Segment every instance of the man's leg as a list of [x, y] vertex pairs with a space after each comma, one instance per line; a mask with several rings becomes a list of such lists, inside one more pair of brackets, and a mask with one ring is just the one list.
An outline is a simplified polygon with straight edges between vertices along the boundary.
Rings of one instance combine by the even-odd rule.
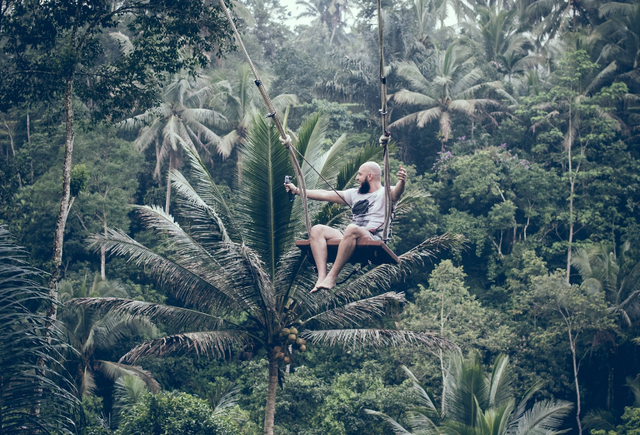
[[358, 240], [363, 237], [370, 238], [371, 236], [370, 232], [364, 228], [351, 224], [346, 228], [343, 239], [340, 243], [335, 261], [329, 273], [327, 274], [325, 279], [317, 284], [317, 288], [331, 289], [335, 287], [338, 274], [350, 258], [354, 251]]
[[310, 236], [310, 247], [315, 261], [318, 274], [318, 279], [312, 292], [317, 290], [318, 285], [327, 277], [327, 240], [337, 238], [342, 238], [343, 236], [341, 232], [333, 228], [323, 225], [316, 225], [311, 229]]

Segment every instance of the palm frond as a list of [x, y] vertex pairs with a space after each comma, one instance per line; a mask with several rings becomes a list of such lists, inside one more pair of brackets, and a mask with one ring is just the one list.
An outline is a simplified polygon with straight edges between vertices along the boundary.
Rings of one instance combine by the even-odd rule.
[[411, 84], [411, 87], [415, 89], [419, 92], [423, 94], [428, 94], [430, 89], [429, 82], [420, 71], [416, 64], [412, 62], [402, 62], [397, 65], [397, 73]]
[[416, 105], [431, 106], [437, 104], [437, 100], [425, 94], [413, 91], [402, 89], [394, 94], [393, 97], [394, 101], [399, 104], [407, 104]]
[[594, 77], [586, 88], [585, 93], [588, 94], [601, 87], [602, 83], [612, 77], [615, 73], [617, 69], [617, 64], [615, 60], [614, 60], [601, 71]]
[[215, 331], [197, 332], [177, 334], [146, 342], [138, 346], [131, 350], [120, 359], [120, 362], [134, 362], [143, 357], [152, 355], [161, 357], [167, 355], [177, 355], [194, 354], [199, 357], [204, 356], [223, 357], [229, 354], [233, 346], [240, 346], [247, 342], [248, 337], [244, 332], [236, 330], [219, 330]]
[[364, 321], [384, 314], [384, 307], [388, 302], [393, 301], [400, 303], [406, 302], [404, 293], [388, 292], [383, 294], [363, 299], [349, 303], [343, 306], [331, 308], [325, 306], [325, 311], [321, 311], [320, 313], [308, 318], [305, 323], [316, 323], [324, 328], [344, 328], [358, 326]]
[[212, 405], [213, 411], [213, 415], [222, 415], [228, 412], [229, 408], [233, 408], [239, 401], [241, 397], [241, 388], [238, 386], [233, 386], [221, 395]]
[[237, 207], [239, 217], [243, 224], [245, 243], [257, 252], [270, 278], [275, 277], [277, 262], [294, 242], [295, 226], [290, 224], [291, 218], [292, 206], [283, 188], [284, 177], [293, 173], [292, 167], [287, 150], [280, 144], [278, 131], [261, 118], [255, 117], [250, 130], [248, 140], [250, 145], [243, 148], [241, 155], [241, 174], [242, 180]]
[[474, 85], [484, 76], [480, 68], [476, 68], [471, 71], [462, 77], [458, 79], [452, 88], [451, 93], [452, 98], [471, 98], [474, 92], [470, 89], [475, 89]]
[[[214, 210], [221, 220], [222, 226], [221, 230], [226, 232], [231, 239], [236, 242], [242, 243], [242, 233], [239, 228], [237, 220], [233, 214], [226, 198], [222, 191], [213, 180], [204, 163], [197, 154], [188, 148], [184, 148], [189, 159], [191, 179], [194, 180], [193, 190], [201, 200]], [[199, 201], [194, 198], [195, 202]]]
[[99, 366], [100, 371], [109, 379], [115, 381], [119, 378], [129, 376], [133, 376], [138, 378], [143, 381], [150, 391], [157, 394], [160, 390], [160, 384], [155, 379], [150, 372], [143, 369], [142, 367], [123, 364], [100, 360], [96, 360], [96, 362]]
[[387, 423], [391, 428], [394, 434], [399, 435], [414, 435], [408, 431], [398, 422], [387, 415], [383, 413], [369, 409], [365, 409], [366, 414], [377, 416], [383, 419], [383, 421]]
[[434, 410], [435, 412], [436, 408], [427, 392], [422, 387], [415, 376], [406, 366], [402, 366], [402, 369], [412, 382], [412, 389], [417, 393], [419, 400], [419, 406]]
[[[229, 289], [222, 291], [204, 277], [200, 276], [186, 267], [170, 260], [156, 253], [137, 242], [119, 230], [109, 230], [108, 235], [96, 234], [91, 238], [91, 246], [104, 246], [108, 253], [119, 256], [124, 256], [137, 265], [144, 265], [148, 274], [156, 278], [160, 285], [171, 289], [175, 296], [192, 306], [197, 306], [202, 309], [211, 309], [220, 310], [224, 308], [242, 310], [246, 309], [246, 303], [237, 303], [235, 294]], [[219, 280], [220, 284], [227, 288], [229, 283]]]
[[184, 308], [127, 299], [109, 298], [77, 298], [69, 302], [68, 305], [73, 306], [96, 309], [109, 312], [127, 320], [129, 319], [142, 317], [154, 320], [160, 322], [177, 329], [186, 329], [199, 330], [203, 329], [214, 330], [224, 326], [231, 326], [223, 318], [197, 311]]
[[580, 249], [575, 250], [572, 256], [571, 265], [577, 269], [583, 280], [591, 277], [593, 272], [591, 266], [591, 262], [589, 254], [587, 250], [583, 248], [578, 248]]
[[300, 336], [314, 344], [326, 346], [338, 346], [354, 348], [370, 348], [395, 347], [407, 345], [415, 345], [433, 348], [450, 350], [457, 349], [457, 346], [445, 338], [430, 334], [399, 330], [379, 329], [340, 329], [336, 330], [317, 330], [313, 331], [307, 330], [303, 331]]
[[599, 13], [601, 17], [622, 16], [631, 16], [635, 15], [635, 10], [637, 7], [637, 5], [632, 3], [610, 2], [606, 2], [599, 7]]
[[[336, 178], [340, 167], [344, 159], [344, 151], [347, 143], [346, 139], [347, 137], [346, 133], [338, 138], [327, 152], [322, 157], [320, 164], [321, 169], [320, 172], [324, 178], [331, 182]], [[320, 188], [326, 188], [323, 182], [319, 182], [315, 187]]]
[[559, 428], [563, 425], [563, 420], [573, 408], [573, 404], [567, 401], [563, 401], [543, 400], [545, 401], [536, 402], [531, 409], [525, 412], [522, 417], [512, 422], [507, 431], [507, 435], [532, 435], [542, 432], [558, 433]]
[[206, 250], [211, 243], [216, 244], [220, 241], [231, 244], [231, 240], [227, 232], [225, 224], [222, 218], [211, 205], [204, 201], [201, 197], [182, 174], [176, 170], [173, 170], [170, 175], [170, 179], [179, 199], [181, 214], [191, 220], [190, 233]]
[[495, 360], [489, 383], [490, 388], [489, 393], [489, 405], [493, 407], [500, 406], [507, 400], [511, 398], [512, 394], [511, 387], [513, 380], [513, 376], [509, 366], [509, 359], [507, 355], [501, 354]]
[[[48, 296], [48, 289], [42, 287], [36, 282], [43, 276], [41, 272], [28, 266], [26, 252], [14, 244], [4, 226], [0, 226], [0, 302], [0, 371], [2, 378], [0, 417], [3, 433], [18, 434], [34, 432], [75, 434], [75, 429], [72, 417], [78, 405], [77, 394], [69, 375], [61, 364], [63, 354], [68, 348], [63, 345], [63, 333], [46, 317], [33, 311], [28, 307], [51, 306], [58, 303]], [[40, 408], [40, 418], [33, 416], [28, 411], [36, 407]]]
[[134, 48], [129, 37], [121, 32], [110, 32], [109, 34], [117, 43], [122, 54], [125, 55], [129, 55], [133, 52]]

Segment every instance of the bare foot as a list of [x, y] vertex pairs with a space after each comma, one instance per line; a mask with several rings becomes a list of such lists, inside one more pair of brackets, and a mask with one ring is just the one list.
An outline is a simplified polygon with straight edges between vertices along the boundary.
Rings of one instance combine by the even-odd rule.
[[325, 289], [330, 290], [335, 287], [336, 283], [334, 278], [329, 277], [328, 275], [320, 284], [316, 284], [319, 289]]
[[326, 278], [326, 274], [325, 276], [319, 276], [317, 281], [310, 293], [314, 293], [320, 290], [320, 285], [324, 280]]

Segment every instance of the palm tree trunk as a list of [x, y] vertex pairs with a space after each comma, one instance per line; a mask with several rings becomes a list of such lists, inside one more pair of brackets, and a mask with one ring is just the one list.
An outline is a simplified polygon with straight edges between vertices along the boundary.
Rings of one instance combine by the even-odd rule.
[[275, 413], [276, 397], [278, 381], [278, 361], [275, 357], [275, 353], [271, 352], [269, 359], [269, 372], [268, 381], [267, 398], [265, 410], [264, 435], [273, 435], [274, 431], [274, 423]]

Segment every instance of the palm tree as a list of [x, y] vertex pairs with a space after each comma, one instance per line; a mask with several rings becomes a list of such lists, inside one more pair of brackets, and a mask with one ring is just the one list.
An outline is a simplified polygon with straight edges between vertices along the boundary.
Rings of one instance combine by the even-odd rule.
[[572, 1], [560, 0], [522, 0], [517, 4], [520, 11], [520, 23], [527, 23], [527, 30], [530, 30], [536, 37], [538, 44], [542, 45], [546, 45], [555, 40], [557, 35], [560, 35], [567, 31], [575, 32], [582, 26], [590, 27], [598, 24], [598, 2], [579, 0]]
[[626, 242], [622, 247], [619, 260], [611, 245], [604, 243], [576, 250], [571, 263], [578, 271], [583, 279], [582, 286], [592, 293], [598, 293], [604, 291], [609, 307], [609, 311], [619, 316], [620, 320], [629, 327], [633, 326], [634, 321], [640, 316], [640, 261], [636, 264], [626, 276], [621, 277], [620, 264], [624, 263], [625, 254], [630, 250], [630, 243]]
[[347, 0], [297, 0], [296, 4], [305, 7], [304, 11], [298, 15], [298, 18], [307, 17], [315, 18], [311, 25], [314, 27], [319, 25], [327, 28], [331, 34], [329, 41], [329, 46], [331, 46], [336, 35], [342, 39], [345, 34], [344, 30], [346, 26], [346, 15], [351, 14]]
[[[248, 125], [259, 111], [257, 107], [261, 107], [262, 103], [261, 96], [254, 82], [254, 77], [249, 65], [245, 63], [239, 66], [232, 77], [228, 77], [225, 73], [216, 73], [211, 76], [209, 84], [197, 92], [198, 96], [206, 101], [210, 107], [217, 107], [227, 120], [227, 126], [231, 131], [221, 138], [220, 149], [223, 156], [228, 156], [235, 145], [246, 142]], [[282, 94], [273, 98], [272, 102], [279, 114], [287, 107], [298, 103], [297, 95], [292, 94]], [[262, 79], [267, 87], [270, 80], [263, 75]]]
[[393, 95], [394, 101], [401, 105], [407, 104], [422, 106], [421, 110], [402, 117], [391, 124], [391, 127], [401, 127], [406, 125], [415, 124], [420, 128], [435, 120], [439, 122], [443, 145], [448, 139], [451, 132], [452, 114], [459, 113], [468, 117], [474, 117], [478, 109], [490, 105], [496, 105], [498, 102], [488, 99], [475, 99], [473, 94], [485, 87], [500, 87], [499, 83], [480, 82], [483, 76], [480, 68], [474, 67], [469, 50], [453, 42], [444, 53], [436, 48], [429, 78], [425, 77], [416, 64], [404, 62], [398, 64], [398, 74], [406, 80], [414, 91], [403, 89]]
[[48, 290], [37, 284], [43, 273], [28, 266], [26, 262], [27, 252], [13, 243], [5, 226], [0, 226], [0, 310], [0, 414], [0, 434], [46, 433], [75, 434], [73, 415], [78, 403], [73, 393], [73, 385], [60, 362], [64, 347], [60, 331], [55, 327], [49, 328], [49, 318], [33, 310], [39, 306], [52, 305], [56, 302], [49, 299]]
[[509, 81], [514, 74], [526, 71], [537, 65], [540, 60], [539, 56], [529, 54], [530, 50], [534, 50], [534, 46], [527, 36], [520, 32], [517, 23], [517, 11], [515, 7], [510, 9], [502, 8], [499, 3], [489, 6], [477, 6], [478, 19], [471, 23], [465, 23], [464, 28], [468, 31], [463, 40], [470, 45], [481, 44], [484, 51], [486, 60], [494, 65], [498, 71], [506, 76]]
[[599, 14], [607, 20], [595, 29], [603, 40], [604, 44], [599, 55], [607, 62], [617, 60], [625, 70], [629, 71], [623, 78], [632, 79], [637, 83], [638, 79], [638, 68], [640, 68], [640, 5], [636, 3], [608, 2], [601, 5], [599, 9]]
[[99, 372], [108, 379], [115, 381], [124, 376], [136, 376], [146, 383], [150, 390], [158, 393], [160, 386], [150, 373], [137, 366], [121, 364], [99, 359], [95, 357], [96, 350], [110, 350], [125, 338], [134, 336], [153, 337], [157, 334], [156, 327], [143, 317], [132, 318], [116, 313], [104, 314], [96, 310], [75, 305], [73, 301], [77, 298], [98, 297], [127, 297], [128, 293], [122, 286], [115, 282], [103, 280], [96, 274], [92, 286], [82, 285], [75, 288], [67, 282], [62, 282], [59, 289], [59, 298], [64, 304], [60, 314], [60, 327], [70, 348], [65, 357], [65, 364], [74, 377], [79, 398], [95, 392], [95, 373]]
[[441, 412], [436, 408], [432, 400], [413, 374], [405, 366], [403, 368], [411, 380], [412, 388], [418, 398], [418, 410], [409, 414], [410, 431], [406, 429], [396, 421], [379, 412], [367, 410], [368, 413], [382, 417], [393, 429], [395, 434], [410, 435], [414, 434], [441, 433], [455, 435], [467, 434], [472, 435], [526, 435], [534, 433], [557, 433], [563, 419], [572, 409], [571, 402], [546, 400], [534, 403], [530, 408], [527, 404], [540, 386], [533, 386], [517, 404], [511, 388], [513, 375], [509, 367], [509, 357], [502, 354], [495, 359], [492, 373], [486, 373], [477, 353], [471, 352], [465, 360], [459, 353], [451, 356], [449, 372], [444, 380], [445, 392], [443, 390]]
[[[155, 145], [156, 151], [156, 167], [153, 175], [157, 180], [161, 178], [162, 165], [167, 157], [169, 158], [169, 173], [180, 165], [181, 158], [180, 149], [180, 143], [186, 143], [190, 149], [195, 151], [196, 145], [210, 154], [213, 145], [222, 156], [228, 156], [230, 150], [228, 146], [229, 140], [218, 136], [209, 126], [220, 128], [224, 128], [227, 123], [226, 119], [216, 111], [202, 106], [201, 93], [197, 92], [204, 84], [201, 79], [197, 81], [192, 80], [187, 77], [175, 77], [164, 91], [162, 103], [157, 107], [119, 123], [120, 128], [127, 130], [139, 130], [139, 134], [134, 144], [141, 153], [151, 145]], [[167, 179], [166, 209], [168, 213], [171, 197], [171, 183]]]
[[[289, 364], [295, 359], [290, 346], [301, 352], [306, 350], [306, 344], [380, 347], [414, 344], [447, 348], [453, 346], [447, 341], [431, 334], [375, 328], [372, 322], [384, 314], [385, 304], [405, 301], [404, 294], [390, 291], [389, 287], [415, 264], [440, 248], [453, 246], [459, 238], [446, 235], [427, 241], [401, 256], [400, 265], [367, 266], [360, 272], [352, 268], [345, 270], [339, 286], [332, 292], [309, 293], [315, 280], [312, 266], [294, 245], [295, 236], [305, 228], [299, 201], [292, 205], [282, 187], [284, 175], [292, 173], [292, 165], [278, 138], [278, 132], [261, 117], [256, 117], [250, 128], [247, 143], [240, 153], [239, 185], [232, 208], [196, 154], [189, 151], [192, 185], [178, 170], [172, 173], [173, 185], [179, 197], [178, 205], [185, 222], [184, 227], [159, 207], [140, 207], [139, 212], [146, 225], [154, 229], [169, 242], [165, 256], [136, 242], [119, 230], [111, 230], [107, 236], [95, 234], [94, 247], [104, 246], [111, 253], [125, 256], [144, 267], [181, 303], [182, 307], [163, 305], [118, 298], [93, 298], [75, 301], [79, 306], [100, 308], [132, 317], [145, 316], [165, 324], [177, 333], [144, 343], [124, 355], [121, 361], [134, 361], [143, 356], [191, 353], [197, 355], [227, 355], [235, 345], [265, 350], [269, 361], [264, 434], [273, 435], [275, 405], [280, 363]], [[293, 145], [329, 180], [336, 180], [344, 160], [345, 140], [340, 140], [326, 153], [321, 152], [328, 119], [313, 115], [303, 125]], [[310, 176], [306, 184], [313, 189], [316, 183]], [[346, 179], [352, 179], [357, 169], [352, 168]], [[302, 171], [311, 172], [306, 163]]]

